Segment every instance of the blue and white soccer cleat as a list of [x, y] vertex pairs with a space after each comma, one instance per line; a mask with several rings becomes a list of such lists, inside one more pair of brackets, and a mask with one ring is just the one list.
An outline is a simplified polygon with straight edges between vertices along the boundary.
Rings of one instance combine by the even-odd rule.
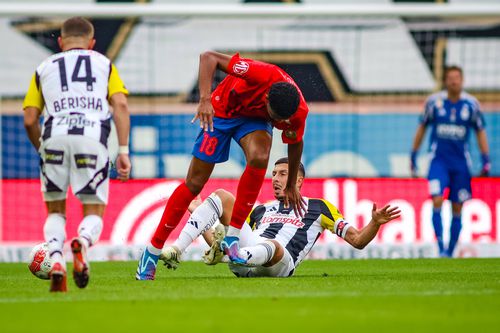
[[136, 280], [154, 280], [155, 278], [156, 269], [159, 258], [159, 255], [155, 255], [148, 251], [147, 246], [141, 256], [136, 273]]
[[229, 258], [232, 263], [242, 265], [246, 265], [248, 261], [244, 259], [239, 256], [239, 238], [234, 236], [226, 236], [221, 243], [221, 249]]

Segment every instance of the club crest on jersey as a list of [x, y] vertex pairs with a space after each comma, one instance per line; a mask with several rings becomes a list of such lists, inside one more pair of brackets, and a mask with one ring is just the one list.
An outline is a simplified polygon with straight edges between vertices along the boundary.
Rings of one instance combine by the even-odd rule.
[[463, 121], [467, 121], [469, 119], [470, 115], [470, 113], [469, 108], [467, 104], [464, 104], [460, 112], [460, 117]]
[[246, 62], [241, 60], [234, 64], [233, 67], [233, 72], [238, 75], [241, 75], [247, 72], [249, 68], [249, 64]]

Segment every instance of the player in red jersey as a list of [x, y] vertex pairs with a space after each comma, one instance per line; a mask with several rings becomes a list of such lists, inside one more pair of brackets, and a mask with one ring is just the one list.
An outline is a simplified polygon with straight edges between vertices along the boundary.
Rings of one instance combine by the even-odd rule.
[[[193, 122], [199, 119], [201, 129], [192, 152], [193, 156], [186, 179], [172, 194], [150, 243], [143, 252], [137, 269], [136, 280], [153, 280], [160, 253], [171, 231], [177, 226], [192, 200], [199, 194], [210, 177], [216, 163], [228, 161], [230, 142], [233, 138], [243, 149], [247, 163], [238, 185], [236, 198], [228, 232], [221, 245], [230, 260], [236, 263], [246, 263], [238, 254], [239, 232], [246, 218], [253, 207], [263, 182], [268, 163], [272, 140], [272, 126], [282, 130], [282, 141], [288, 145], [289, 175], [285, 191], [285, 204], [291, 206], [297, 215], [302, 215], [304, 208], [304, 202], [295, 184], [303, 148], [303, 137], [308, 108], [300, 91], [291, 77], [277, 66], [263, 62], [242, 58], [237, 54], [232, 56], [211, 51], [200, 55], [199, 72], [200, 101]], [[214, 74], [217, 68], [225, 72], [229, 75], [211, 92]]]

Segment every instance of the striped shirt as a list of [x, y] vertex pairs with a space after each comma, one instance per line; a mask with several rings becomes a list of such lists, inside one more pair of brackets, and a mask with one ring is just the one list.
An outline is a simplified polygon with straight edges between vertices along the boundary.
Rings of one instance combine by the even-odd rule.
[[43, 111], [44, 120], [42, 134], [42, 139], [45, 140], [51, 137], [63, 135], [82, 135], [95, 139], [106, 146], [111, 127], [111, 114], [108, 101], [111, 96], [116, 93], [128, 93], [115, 67], [107, 57], [95, 51], [80, 49], [74, 49], [52, 55], [40, 64], [33, 75], [29, 88], [24, 100], [23, 109], [27, 107], [35, 107]]
[[304, 198], [307, 201], [306, 212], [303, 218], [296, 217], [293, 209], [285, 208], [283, 202], [277, 200], [255, 207], [247, 219], [247, 222], [261, 237], [278, 241], [289, 253], [294, 261], [295, 267], [297, 267], [310, 251], [318, 238], [325, 229], [329, 230], [338, 236], [344, 238], [350, 225], [344, 221], [343, 216], [336, 207], [326, 200], [322, 199]]

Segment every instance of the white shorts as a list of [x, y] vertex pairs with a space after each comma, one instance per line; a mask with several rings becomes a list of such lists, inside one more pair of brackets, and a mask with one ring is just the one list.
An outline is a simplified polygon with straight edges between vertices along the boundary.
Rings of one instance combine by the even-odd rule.
[[40, 147], [41, 163], [41, 188], [45, 201], [54, 201], [66, 199], [68, 186], [71, 185], [72, 191], [82, 203], [89, 204], [106, 204], [108, 199], [109, 187], [109, 164], [108, 151], [102, 144], [97, 141], [87, 137], [78, 135], [69, 135], [65, 136], [58, 136], [50, 138], [44, 141]]
[[[292, 276], [295, 270], [295, 266], [292, 258], [287, 250], [283, 247], [284, 254], [281, 260], [274, 265], [269, 267], [263, 266], [250, 267], [229, 263], [228, 266], [231, 271], [238, 277], [287, 277]], [[251, 227], [245, 222], [239, 234], [240, 242], [239, 240], [240, 248], [251, 246], [254, 246], [265, 241], [269, 241], [269, 239], [260, 236], [261, 231], [256, 230], [252, 231]]]

